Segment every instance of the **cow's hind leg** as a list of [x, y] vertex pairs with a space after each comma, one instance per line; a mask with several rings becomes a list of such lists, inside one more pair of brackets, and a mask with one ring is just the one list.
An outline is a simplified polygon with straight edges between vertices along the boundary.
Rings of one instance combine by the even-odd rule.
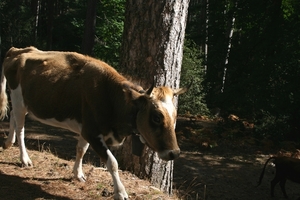
[[274, 178], [271, 182], [271, 197], [274, 197], [274, 190], [275, 186], [279, 181], [280, 183], [281, 178], [280, 180], [280, 177], [276, 174]]
[[9, 148], [15, 143], [16, 137], [15, 127], [16, 127], [13, 111], [11, 111], [10, 114], [10, 118], [9, 133], [7, 138], [3, 145], [3, 149], [7, 149]]
[[111, 152], [106, 145], [102, 137], [100, 136], [101, 137], [93, 140], [92, 139], [90, 143], [93, 149], [100, 155], [101, 161], [106, 162], [106, 165], [108, 170], [112, 176], [114, 187], [114, 199], [123, 200], [128, 199], [128, 195], [125, 190], [125, 188], [120, 179], [118, 171], [118, 163], [117, 161]]
[[80, 136], [79, 135], [78, 143], [76, 149], [76, 160], [74, 165], [73, 172], [76, 178], [81, 181], [84, 182], [86, 181], [82, 168], [82, 163], [83, 157], [87, 150], [89, 146], [89, 143]]
[[281, 188], [282, 193], [283, 193], [285, 198], [288, 198], [285, 188], [286, 179], [282, 179], [279, 184]]
[[13, 117], [15, 122], [15, 133], [17, 137], [20, 151], [20, 157], [21, 161], [26, 167], [31, 166], [33, 166], [31, 161], [28, 155], [26, 148], [24, 139], [25, 135], [24, 131], [25, 131], [24, 127], [25, 121], [25, 116], [27, 112], [27, 110], [24, 104], [22, 95], [21, 88], [19, 85], [16, 89], [11, 91], [11, 97]]

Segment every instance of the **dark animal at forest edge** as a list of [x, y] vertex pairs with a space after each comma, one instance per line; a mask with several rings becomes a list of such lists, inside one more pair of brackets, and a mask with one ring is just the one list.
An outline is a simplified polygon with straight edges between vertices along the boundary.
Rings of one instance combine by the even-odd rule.
[[24, 166], [32, 166], [32, 162], [26, 150], [24, 139], [24, 129], [25, 115], [28, 114], [32, 118], [46, 124], [57, 127], [64, 128], [79, 134], [76, 152], [76, 158], [73, 170], [75, 177], [81, 181], [86, 181], [82, 168], [82, 159], [89, 145], [95, 150], [107, 167], [112, 176], [114, 187], [114, 199], [129, 199], [118, 173], [118, 164], [108, 147], [122, 144], [126, 136], [130, 135], [134, 129], [138, 131], [141, 141], [157, 152], [159, 157], [164, 160], [173, 160], [179, 156], [180, 150], [177, 143], [175, 131], [176, 111], [173, 101], [174, 96], [186, 92], [189, 88], [172, 89], [164, 86], [156, 87], [152, 86], [146, 91], [140, 86], [134, 84], [121, 75], [114, 69], [102, 61], [87, 56], [72, 52], [42, 51], [33, 47], [17, 48], [12, 47], [6, 54], [2, 68], [0, 102], [0, 118], [4, 119], [8, 111], [8, 100], [6, 92], [6, 82], [10, 90], [12, 109], [10, 113], [10, 128], [8, 137], [2, 147], [6, 149], [13, 145], [17, 136], [20, 152], [20, 159]]
[[266, 162], [264, 166], [261, 174], [259, 180], [257, 187], [261, 184], [264, 174], [267, 163], [271, 160], [275, 160], [272, 162], [275, 164], [276, 172], [274, 179], [271, 182], [271, 196], [274, 197], [274, 188], [278, 181], [281, 188], [282, 193], [283, 193], [285, 198], [289, 198], [288, 197], [285, 190], [285, 186], [286, 180], [290, 180], [297, 183], [300, 183], [300, 159], [293, 158], [289, 157], [270, 157]]

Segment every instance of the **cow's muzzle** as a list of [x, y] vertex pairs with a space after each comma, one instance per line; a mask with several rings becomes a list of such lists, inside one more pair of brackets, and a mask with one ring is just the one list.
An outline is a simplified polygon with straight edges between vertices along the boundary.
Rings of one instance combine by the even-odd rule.
[[162, 159], [167, 161], [172, 160], [173, 160], [179, 157], [180, 151], [180, 149], [175, 149], [177, 150], [166, 150], [159, 152], [158, 151], [158, 156]]

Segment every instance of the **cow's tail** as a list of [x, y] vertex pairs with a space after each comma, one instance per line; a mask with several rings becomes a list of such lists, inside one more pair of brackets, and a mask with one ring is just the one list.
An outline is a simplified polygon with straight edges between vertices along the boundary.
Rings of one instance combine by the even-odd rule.
[[273, 159], [276, 159], [276, 157], [270, 157], [266, 162], [261, 173], [258, 183], [256, 187], [258, 187], [261, 183], [264, 175], [265, 169], [269, 161]]
[[8, 109], [9, 111], [8, 99], [6, 91], [6, 82], [7, 82], [5, 77], [4, 74], [4, 67], [2, 66], [1, 80], [0, 85], [0, 120], [3, 120], [7, 115]]

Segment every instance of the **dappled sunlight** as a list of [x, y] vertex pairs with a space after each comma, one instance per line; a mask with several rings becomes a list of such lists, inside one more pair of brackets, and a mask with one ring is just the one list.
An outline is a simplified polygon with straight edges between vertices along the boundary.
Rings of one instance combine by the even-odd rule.
[[[202, 153], [198, 152], [197, 153], [193, 152], [184, 151], [178, 159], [174, 163], [174, 187], [179, 190], [181, 195], [186, 199], [195, 199], [197, 195], [198, 199], [204, 199], [204, 195], [209, 199], [241, 199], [245, 200], [260, 199], [271, 199], [270, 194], [270, 182], [274, 176], [274, 169], [270, 165], [266, 170], [264, 181], [260, 187], [256, 187], [258, 179], [265, 161], [269, 158], [269, 155], [259, 154], [243, 154], [240, 152], [224, 152], [220, 147], [219, 150], [211, 151], [213, 152], [207, 151]], [[299, 185], [288, 181], [286, 187], [289, 194], [295, 198], [300, 195], [299, 190]], [[275, 189], [275, 193], [276, 199], [284, 199], [278, 185]]]
[[[33, 122], [27, 122], [28, 129], [26, 135], [26, 143], [31, 143], [31, 145], [27, 145], [28, 151], [33, 163], [33, 167], [23, 167], [19, 157], [19, 149], [17, 144], [8, 149], [4, 150], [0, 147], [0, 179], [1, 177], [0, 190], [1, 198], [6, 199], [62, 199], [78, 199], [95, 200], [93, 199], [109, 200], [113, 199], [113, 186], [111, 176], [106, 168], [96, 167], [93, 163], [99, 164], [99, 156], [92, 156], [93, 150], [86, 154], [84, 161], [83, 169], [87, 179], [85, 183], [77, 181], [74, 177], [72, 171], [74, 163], [70, 157], [75, 157], [76, 140], [71, 136], [75, 134], [66, 131], [46, 126]], [[119, 170], [119, 174], [128, 192], [130, 199], [176, 199], [161, 192], [146, 180], [142, 180], [129, 172]], [[0, 132], [0, 142], [5, 141], [5, 136], [4, 132]], [[8, 124], [0, 123], [0, 126], [7, 132]], [[44, 138], [45, 131], [50, 135]], [[12, 192], [9, 188], [14, 188]]]

